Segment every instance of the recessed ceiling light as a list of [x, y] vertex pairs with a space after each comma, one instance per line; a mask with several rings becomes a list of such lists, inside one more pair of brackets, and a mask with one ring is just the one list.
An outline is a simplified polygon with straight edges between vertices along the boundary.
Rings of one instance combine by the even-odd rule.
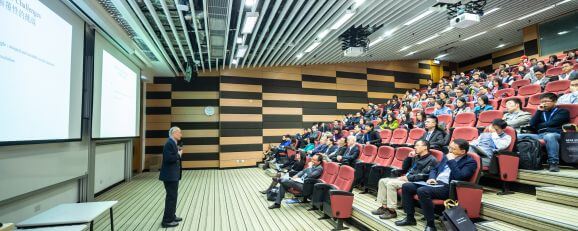
[[498, 10], [500, 10], [500, 8], [494, 8], [492, 9], [485, 12], [484, 13], [483, 17], [484, 16], [488, 15]]
[[383, 39], [383, 37], [379, 37], [369, 43], [368, 46], [370, 47], [382, 41]]
[[507, 45], [505, 44], [500, 44], [495, 48], [502, 48], [503, 47]]
[[311, 52], [313, 50], [322, 43], [318, 42], [320, 41], [316, 41], [310, 45], [305, 51], [307, 53]]
[[506, 25], [511, 23], [512, 22], [514, 21], [507, 21], [509, 22], [502, 23], [496, 26], [495, 28], [498, 28]]
[[396, 27], [396, 28], [391, 29], [385, 32], [384, 32], [383, 36], [388, 37], [392, 35], [393, 35], [393, 33], [397, 31], [399, 28]]
[[335, 30], [339, 28], [352, 17], [355, 13], [355, 11], [353, 10], [347, 10], [331, 27], [330, 29]]
[[294, 57], [297, 59], [299, 59], [303, 57], [304, 53], [301, 52], [299, 53]]
[[418, 52], [419, 51], [413, 51], [411, 52], [404, 56], [410, 56]]
[[406, 46], [399, 50], [399, 52], [400, 52], [404, 51], [412, 47], [410, 46]]
[[448, 53], [443, 53], [445, 54], [441, 54], [435, 57], [435, 59], [439, 59], [448, 55]]
[[254, 29], [256, 24], [259, 17], [259, 13], [257, 12], [248, 12], [246, 15], [244, 23], [242, 29], [242, 34], [248, 34], [252, 33]]
[[231, 64], [236, 65], [238, 64], [238, 59], [233, 59], [231, 63]]
[[244, 42], [244, 38], [242, 37], [237, 37], [236, 42], [238, 44], [242, 44]]
[[327, 36], [330, 31], [331, 30], [327, 29], [319, 33], [317, 37], [319, 38], [317, 39], [322, 39]]
[[519, 21], [533, 16], [541, 13], [551, 9], [555, 7], [557, 5], [552, 5], [547, 7], [531, 13], [527, 15], [521, 17], [516, 20], [520, 20]]
[[444, 33], [449, 31], [455, 28], [450, 26], [446, 28], [439, 33]]
[[245, 6], [250, 7], [251, 7], [257, 4], [258, 0], [246, 0], [245, 2]]
[[244, 57], [248, 49], [248, 46], [246, 45], [242, 45], [238, 47], [237, 52], [235, 57], [237, 58], [241, 58]]
[[410, 25], [422, 19], [432, 13], [434, 12], [429, 10], [413, 18], [407, 22], [403, 24], [406, 26]]
[[486, 31], [482, 31], [484, 32], [481, 32], [471, 36], [464, 39], [462, 40], [465, 41], [466, 41], [473, 38], [484, 34], [488, 32]]
[[571, 31], [566, 31], [568, 30], [564, 31], [561, 31], [556, 34], [560, 35], [563, 35], [568, 33]]

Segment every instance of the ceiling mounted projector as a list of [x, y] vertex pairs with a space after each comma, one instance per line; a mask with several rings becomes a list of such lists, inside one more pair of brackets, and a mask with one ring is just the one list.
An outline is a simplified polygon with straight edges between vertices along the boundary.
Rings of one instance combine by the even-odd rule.
[[473, 25], [479, 22], [480, 22], [480, 17], [478, 14], [464, 13], [459, 15], [458, 15], [450, 20], [450, 25], [451, 27], [460, 28], [465, 28]]
[[345, 57], [357, 57], [361, 56], [365, 54], [365, 47], [349, 47], [343, 51]]
[[461, 1], [462, 0], [437, 0], [438, 3], [447, 4], [455, 4]]

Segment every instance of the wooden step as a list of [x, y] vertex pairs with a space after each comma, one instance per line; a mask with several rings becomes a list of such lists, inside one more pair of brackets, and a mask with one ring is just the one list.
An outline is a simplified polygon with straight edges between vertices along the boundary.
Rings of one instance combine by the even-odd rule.
[[[402, 227], [396, 226], [394, 222], [405, 218], [405, 214], [402, 209], [397, 209], [398, 218], [384, 220], [375, 215], [371, 214], [371, 212], [381, 206], [376, 200], [376, 196], [369, 194], [359, 194], [359, 190], [355, 189], [354, 192], [355, 196], [354, 201], [352, 217], [355, 221], [362, 224], [368, 228], [375, 230], [411, 230], [420, 231], [425, 229], [425, 220], [422, 220], [423, 216], [419, 211], [416, 211], [415, 217], [417, 221], [417, 226], [404, 226]], [[436, 226], [439, 230], [443, 230], [439, 221], [436, 221]]]
[[484, 218], [494, 219], [510, 223], [515, 225], [534, 230], [578, 230], [578, 222], [575, 221], [578, 216], [578, 208], [539, 200], [535, 196], [521, 193], [517, 193], [510, 195], [505, 195], [501, 196], [497, 195], [493, 192], [486, 192], [483, 196], [483, 205], [482, 214]]
[[578, 184], [575, 183], [578, 182], [578, 169], [561, 169], [561, 172], [550, 172], [547, 170], [540, 170], [536, 171], [530, 170], [519, 170], [518, 182], [537, 186], [562, 186], [578, 188]]
[[578, 189], [558, 186], [553, 186], [549, 187], [536, 187], [536, 195], [537, 199], [566, 205], [576, 207], [578, 207]]
[[479, 231], [526, 231], [530, 230], [522, 227], [521, 227], [505, 222], [497, 220], [492, 220], [494, 221], [489, 221], [477, 222], [476, 225]]

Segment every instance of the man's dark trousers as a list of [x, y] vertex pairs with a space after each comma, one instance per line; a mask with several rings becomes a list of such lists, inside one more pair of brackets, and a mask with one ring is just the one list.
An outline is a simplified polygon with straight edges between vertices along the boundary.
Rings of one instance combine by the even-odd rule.
[[179, 181], [163, 181], [166, 193], [165, 202], [165, 208], [163, 217], [162, 222], [164, 223], [168, 223], [173, 222], [176, 218], [176, 209], [178, 193], [178, 187]]

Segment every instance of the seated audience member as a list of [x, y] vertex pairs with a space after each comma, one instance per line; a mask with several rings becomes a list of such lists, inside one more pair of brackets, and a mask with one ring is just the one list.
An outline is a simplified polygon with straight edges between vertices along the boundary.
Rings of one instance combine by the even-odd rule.
[[362, 131], [361, 127], [359, 124], [355, 126], [351, 135], [354, 135], [352, 136], [356, 137], [356, 142], [358, 143], [362, 143], [363, 135], [364, 135]]
[[336, 153], [337, 152], [339, 148], [336, 144], [336, 143], [335, 139], [331, 138], [328, 138], [326, 143], [327, 145], [327, 147], [325, 151], [323, 152], [317, 153], [323, 155], [324, 159], [328, 160], [328, 156], [329, 156]]
[[537, 111], [530, 121], [530, 127], [534, 129], [538, 134], [518, 134], [519, 139], [526, 137], [537, 139], [543, 139], [546, 144], [546, 148], [548, 156], [549, 171], [554, 172], [559, 172], [559, 149], [560, 135], [562, 131], [561, 126], [569, 122], [569, 111], [563, 108], [556, 107], [557, 95], [553, 93], [545, 93], [540, 96], [540, 105]]
[[399, 127], [404, 128], [409, 130], [413, 128], [413, 121], [411, 118], [411, 111], [404, 111], [406, 112], [401, 112], [398, 114], [399, 122]]
[[372, 123], [369, 123], [365, 125], [365, 131], [366, 131], [363, 137], [362, 142], [364, 144], [370, 144], [375, 145], [379, 147], [381, 144], [381, 138], [378, 131], [375, 131], [374, 126]]
[[474, 112], [478, 117], [480, 113], [486, 111], [494, 110], [493, 106], [489, 105], [489, 100], [487, 96], [485, 95], [483, 95], [479, 97], [477, 103], [478, 105], [474, 108]]
[[504, 114], [502, 119], [511, 127], [515, 129], [517, 133], [520, 133], [521, 127], [528, 126], [531, 118], [531, 113], [522, 110], [522, 103], [520, 99], [516, 98], [511, 98], [506, 101], [506, 113]]
[[354, 136], [350, 136], [348, 137], [347, 138], [347, 144], [342, 151], [343, 152], [338, 153], [334, 160], [336, 162], [354, 167], [355, 161], [357, 160], [360, 151], [357, 145], [356, 140]]
[[551, 55], [550, 54], [549, 59], [547, 63], [549, 65], [555, 66], [555, 67], [559, 65], [559, 61], [560, 61], [557, 56], [558, 55]]
[[380, 110], [378, 105], [373, 105], [373, 109], [370, 112], [370, 118], [373, 120], [379, 117], [380, 117], [381, 113], [381, 110]]
[[565, 61], [571, 61], [576, 60], [576, 55], [575, 51], [571, 50], [570, 50], [566, 52], [566, 57], [562, 60]]
[[[511, 76], [510, 72], [506, 71], [501, 71], [500, 74], [500, 78], [496, 78], [499, 79], [501, 79], [501, 83], [508, 84], [509, 87], [515, 80], [513, 76]], [[494, 85], [496, 84], [495, 82]]]
[[[439, 95], [439, 96], [438, 100], [442, 100], [443, 102], [447, 104], [448, 102], [451, 103], [451, 99], [449, 97], [448, 93], [444, 92], [440, 92]], [[435, 108], [435, 103], [434, 106]]]
[[539, 69], [534, 70], [534, 74], [535, 78], [532, 82], [532, 84], [540, 85], [543, 88], [545, 88], [546, 84], [551, 81], [550, 80], [549, 77], [546, 77], [545, 74], [546, 71], [543, 69]]
[[547, 67], [544, 61], [536, 61], [535, 65], [533, 65], [530, 69], [529, 67], [528, 73], [522, 78], [524, 79], [528, 79], [532, 81], [530, 82], [534, 82], [536, 78], [535, 75], [534, 71], [538, 69], [542, 69], [544, 74], [547, 69]]
[[501, 119], [495, 119], [490, 126], [487, 127], [487, 131], [482, 133], [478, 138], [470, 143], [470, 147], [469, 152], [476, 153], [481, 157], [482, 161], [482, 166], [489, 166], [490, 161], [495, 151], [501, 151], [507, 148], [510, 144], [512, 139], [509, 135], [504, 132], [504, 130], [507, 126], [506, 122]]
[[[444, 86], [444, 91], [447, 95], [447, 98], [451, 97], [455, 97], [455, 93], [453, 91], [452, 85], [449, 84]], [[457, 82], [456, 83], [457, 85]]]
[[431, 96], [428, 96], [427, 101], [428, 102], [426, 106], [426, 108], [429, 107], [434, 107], [435, 105], [435, 99], [433, 95], [429, 95]]
[[573, 63], [569, 61], [566, 61], [562, 63], [562, 69], [563, 73], [559, 75], [559, 80], [569, 80], [570, 78], [574, 73], [574, 76], [576, 72], [577, 71], [573, 70]]
[[421, 128], [425, 128], [425, 123], [426, 117], [425, 110], [424, 112], [423, 110], [417, 113], [416, 112], [415, 118], [415, 122], [414, 127]]
[[279, 191], [276, 199], [274, 204], [268, 207], [271, 209], [281, 208], [281, 202], [285, 195], [285, 192], [290, 188], [295, 188], [301, 191], [303, 190], [303, 182], [308, 179], [318, 179], [321, 175], [323, 171], [322, 163], [323, 159], [322, 155], [316, 154], [311, 158], [311, 162], [307, 163], [309, 167], [299, 172], [290, 178], [281, 178], [279, 183], [280, 183]]
[[452, 114], [451, 109], [445, 106], [445, 101], [441, 100], [443, 99], [439, 99], [436, 101], [435, 108], [436, 109], [433, 113], [434, 116], [437, 116], [446, 114], [450, 115]]
[[279, 153], [284, 152], [289, 148], [291, 147], [292, 141], [291, 136], [288, 134], [287, 134], [282, 137], [282, 141], [281, 142], [278, 146], [270, 148], [269, 154], [270, 153], [271, 155], [269, 156], [274, 158], [272, 159], [268, 159], [274, 163], [279, 162], [281, 155], [280, 157]]
[[334, 120], [332, 124], [332, 129], [330, 130], [334, 130], [338, 129], [341, 130], [343, 129], [341, 125], [339, 120]]
[[394, 110], [399, 109], [401, 105], [399, 101], [399, 99], [397, 95], [393, 95], [392, 100], [392, 107], [391, 105], [392, 110]]
[[528, 70], [529, 66], [519, 65], [518, 67], [518, 71], [517, 75], [524, 76], [528, 73]]
[[483, 97], [481, 96], [486, 96], [487, 99], [490, 100], [494, 98], [492, 94], [489, 92], [488, 87], [484, 86], [480, 86], [479, 89], [475, 102], [479, 101], [479, 98]]
[[329, 138], [326, 136], [322, 136], [319, 141], [319, 145], [318, 145], [312, 150], [307, 152], [307, 154], [310, 158], [311, 157], [315, 154], [320, 153], [322, 153], [326, 151], [328, 147], [327, 143]]
[[[272, 177], [272, 181], [270, 185], [266, 190], [260, 191], [260, 193], [265, 194], [266, 194], [273, 188], [278, 184], [281, 178], [287, 178], [287, 179], [293, 176], [299, 172], [303, 170], [305, 163], [305, 158], [299, 154], [297, 154], [292, 156], [293, 160], [293, 161], [285, 163], [288, 167], [288, 171], [287, 173], [283, 172], [278, 172], [275, 177]], [[292, 164], [287, 164], [287, 163], [291, 163]]]
[[312, 142], [313, 144], [313, 141], [317, 140], [319, 138], [319, 134], [317, 129], [317, 125], [313, 125], [311, 128], [311, 132], [310, 133], [309, 138]]
[[412, 96], [411, 101], [411, 103], [409, 105], [411, 109], [417, 109], [417, 108], [421, 109], [422, 107], [422, 106], [419, 100], [418, 96]]
[[342, 155], [346, 147], [346, 141], [347, 137], [343, 137], [338, 140], [337, 140], [335, 145], [333, 146], [336, 147], [334, 151], [328, 152], [327, 156], [325, 157], [324, 155], [324, 159], [328, 161], [336, 161], [336, 157], [339, 155]]
[[420, 107], [421, 108], [423, 109], [423, 105], [422, 107], [421, 104], [422, 102], [426, 102], [427, 105], [427, 103], [428, 95], [426, 94], [422, 94], [419, 99]]
[[[426, 230], [436, 230], [434, 222], [434, 208], [433, 199], [439, 199], [444, 200], [449, 198], [450, 189], [449, 184], [452, 180], [465, 181], [469, 180], [474, 174], [477, 168], [477, 162], [466, 153], [469, 149], [469, 145], [467, 141], [462, 139], [455, 139], [449, 146], [449, 153], [445, 155], [440, 163], [429, 172], [428, 180], [423, 184], [417, 184], [414, 182], [403, 183], [402, 188], [402, 198], [404, 210], [407, 216], [403, 219], [395, 222], [396, 226], [405, 226], [416, 225], [414, 201], [413, 197], [417, 194], [419, 197], [419, 203], [426, 220]], [[441, 187], [432, 187], [434, 186], [441, 185]]]
[[446, 132], [438, 126], [438, 120], [436, 116], [431, 115], [426, 117], [425, 123], [425, 127], [426, 133], [419, 139], [423, 139], [429, 142], [431, 148], [438, 150], [443, 151], [443, 147], [447, 145], [446, 138]]
[[567, 93], [563, 95], [557, 100], [557, 104], [578, 104], [578, 73], [574, 72], [571, 77], [570, 93]]
[[457, 102], [459, 98], [464, 98], [466, 101], [467, 103], [467, 95], [464, 94], [464, 90], [463, 90], [464, 88], [459, 87], [461, 88], [456, 88], [454, 91], [456, 95], [456, 97], [452, 103], [454, 106], [457, 105]]
[[393, 115], [394, 114], [387, 114], [385, 115], [385, 119], [383, 122], [380, 126], [380, 127], [383, 131], [384, 129], [393, 130], [399, 127], [399, 125], [398, 120], [395, 119]]
[[383, 205], [371, 213], [378, 216], [382, 219], [388, 219], [397, 217], [396, 209], [398, 201], [397, 198], [397, 191], [404, 183], [418, 181], [426, 181], [428, 178], [430, 170], [437, 165], [437, 161], [435, 157], [430, 154], [428, 141], [423, 140], [419, 140], [415, 142], [414, 149], [403, 162], [402, 171], [407, 173], [405, 175], [395, 178], [384, 178], [380, 179], [378, 184], [377, 201]]
[[332, 136], [333, 140], [337, 140], [341, 138], [342, 136], [342, 130], [338, 128], [337, 129], [333, 129]]
[[[492, 85], [493, 87], [490, 93], [493, 95], [495, 95], [497, 92], [498, 91], [503, 89], [504, 88], [502, 82], [503, 81], [499, 78], [494, 78], [492, 81]], [[502, 96], [496, 96], [493, 98], [500, 97], [504, 97]]]
[[453, 114], [452, 114], [454, 118], [459, 114], [461, 113], [470, 112], [472, 111], [470, 107], [468, 107], [466, 98], [465, 97], [461, 97], [456, 99], [457, 105], [456, 103], [456, 107], [453, 111]]
[[301, 152], [305, 154], [306, 153], [313, 150], [315, 147], [314, 141], [311, 139], [304, 139], [304, 141], [302, 141], [306, 144], [303, 148], [297, 149]]

